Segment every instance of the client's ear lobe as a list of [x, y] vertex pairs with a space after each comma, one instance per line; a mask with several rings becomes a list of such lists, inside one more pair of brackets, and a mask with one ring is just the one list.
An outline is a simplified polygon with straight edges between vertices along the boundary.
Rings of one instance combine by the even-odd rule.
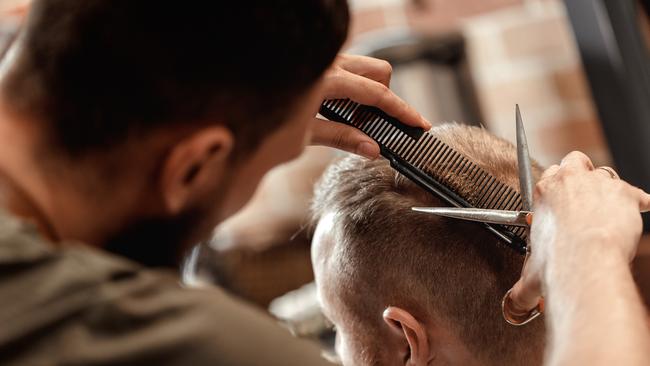
[[219, 125], [204, 128], [190, 135], [175, 143], [162, 165], [161, 178], [161, 191], [166, 211], [170, 214], [176, 214], [181, 211], [200, 195], [208, 186], [213, 185], [224, 173], [234, 142], [233, 137], [229, 129]]
[[384, 310], [383, 315], [384, 320], [392, 330], [404, 337], [409, 346], [409, 351], [405, 360], [405, 365], [419, 366], [427, 365], [430, 358], [430, 350], [429, 341], [425, 326], [407, 311], [398, 307], [389, 306]]

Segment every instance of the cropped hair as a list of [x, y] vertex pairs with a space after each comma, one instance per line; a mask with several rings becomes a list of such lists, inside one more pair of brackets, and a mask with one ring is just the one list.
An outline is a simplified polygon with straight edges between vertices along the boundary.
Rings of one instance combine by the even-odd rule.
[[[524, 259], [479, 224], [445, 218], [411, 211], [412, 206], [446, 206], [441, 200], [425, 191], [392, 169], [384, 158], [372, 161], [349, 155], [328, 169], [317, 186], [312, 205], [312, 215], [315, 222], [328, 213], [334, 213], [334, 248], [330, 258], [335, 258], [335, 268], [329, 268], [328, 275], [350, 311], [347, 317], [365, 324], [381, 324], [380, 317], [384, 307], [398, 305], [413, 311], [418, 319], [435, 319], [447, 322], [474, 353], [486, 360], [498, 360], [512, 354], [515, 346], [540, 334], [541, 321], [523, 328], [515, 328], [506, 324], [501, 316], [501, 298], [518, 280]], [[515, 146], [479, 128], [450, 124], [435, 128], [430, 132], [504, 183], [519, 191]], [[471, 195], [476, 188], [465, 175], [450, 177], [461, 187], [464, 195]], [[540, 166], [534, 165], [535, 174], [541, 174]]]

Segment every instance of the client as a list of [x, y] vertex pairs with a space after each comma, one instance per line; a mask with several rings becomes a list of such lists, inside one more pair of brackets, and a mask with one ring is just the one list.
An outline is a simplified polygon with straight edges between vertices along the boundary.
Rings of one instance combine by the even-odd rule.
[[[336, 350], [344, 365], [537, 365], [543, 363], [544, 323], [540, 318], [523, 327], [511, 327], [502, 319], [500, 305], [502, 297], [518, 279], [524, 258], [507, 247], [479, 224], [438, 217], [411, 211], [411, 206], [444, 206], [443, 202], [420, 188], [393, 170], [385, 160], [370, 161], [355, 157], [348, 157], [331, 166], [324, 175], [316, 189], [312, 210], [313, 220], [317, 225], [313, 240], [312, 257], [320, 302], [324, 313], [335, 325], [337, 333]], [[481, 129], [458, 125], [444, 125], [430, 132], [469, 158], [495, 177], [519, 192], [516, 150], [511, 144]], [[477, 189], [463, 176], [456, 176], [464, 195], [470, 195]], [[535, 164], [533, 173], [539, 176], [541, 169]]]

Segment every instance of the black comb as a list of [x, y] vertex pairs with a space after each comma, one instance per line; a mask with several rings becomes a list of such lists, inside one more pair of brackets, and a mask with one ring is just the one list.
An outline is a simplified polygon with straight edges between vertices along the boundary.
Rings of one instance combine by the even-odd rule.
[[[359, 129], [375, 140], [380, 146], [381, 155], [388, 159], [393, 168], [429, 192], [437, 196], [454, 207], [494, 209], [505, 210], [520, 210], [522, 206], [520, 194], [507, 185], [499, 181], [490, 174], [442, 141], [422, 129], [406, 125], [377, 108], [360, 104], [347, 99], [325, 100], [320, 109], [320, 114], [329, 120], [346, 124]], [[525, 228], [488, 224], [483, 224], [486, 228], [518, 253], [525, 255], [527, 234]], [[453, 177], [466, 176], [465, 183], [470, 182], [478, 189], [471, 197], [461, 197], [454, 188]]]

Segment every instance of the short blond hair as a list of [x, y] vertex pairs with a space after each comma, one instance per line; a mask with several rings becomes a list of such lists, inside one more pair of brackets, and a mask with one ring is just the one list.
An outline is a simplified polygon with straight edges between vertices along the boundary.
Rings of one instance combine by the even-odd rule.
[[[517, 280], [523, 264], [523, 258], [478, 224], [432, 216], [410, 211], [411, 206], [444, 206], [443, 202], [425, 191], [392, 169], [384, 158], [371, 161], [351, 155], [332, 165], [326, 172], [317, 186], [312, 206], [312, 214], [315, 221], [328, 212], [336, 212], [335, 231], [336, 270], [330, 269], [327, 276], [333, 281], [355, 322], [376, 324], [383, 308], [389, 305], [401, 305], [414, 312], [419, 319], [429, 319], [434, 315], [437, 320], [447, 321], [472, 352], [485, 361], [510, 362], [518, 358], [516, 344], [543, 340], [543, 321], [519, 330], [509, 326], [501, 319], [500, 302], [503, 295]], [[519, 192], [516, 151], [512, 144], [489, 133], [483, 129], [454, 124], [434, 128], [432, 133], [498, 179]], [[467, 197], [475, 193], [476, 187], [463, 176], [449, 177], [456, 182], [462, 196]], [[542, 169], [535, 164], [535, 174], [539, 175]]]

